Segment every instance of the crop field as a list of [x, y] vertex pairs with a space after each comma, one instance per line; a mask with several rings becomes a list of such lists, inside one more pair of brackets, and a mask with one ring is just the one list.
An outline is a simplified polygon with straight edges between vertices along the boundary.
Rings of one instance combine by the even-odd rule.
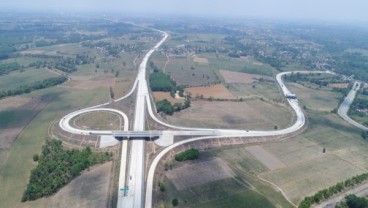
[[275, 81], [261, 81], [263, 82], [259, 82], [251, 84], [229, 84], [229, 90], [235, 95], [239, 98], [262, 98], [266, 100], [275, 101], [279, 102], [282, 98], [282, 94], [281, 94]]
[[40, 200], [44, 201], [47, 206], [51, 208], [64, 207], [106, 207], [108, 203], [109, 198], [108, 193], [109, 185], [111, 177], [111, 171], [112, 161], [104, 164], [94, 167], [89, 171], [84, 172], [79, 176], [73, 180], [68, 185], [64, 187], [51, 197]]
[[[209, 64], [204, 63], [200, 63], [194, 62], [192, 57], [169, 57], [169, 61], [166, 66], [165, 72], [169, 74], [172, 78], [178, 85], [193, 86], [199, 86], [212, 84], [219, 81], [218, 77], [216, 73]], [[155, 62], [155, 63], [160, 69], [164, 69], [165, 64], [163, 61]]]
[[[183, 190], [193, 186], [195, 186], [207, 183], [214, 181], [233, 177], [234, 173], [231, 172], [224, 162], [220, 159], [212, 159], [208, 160], [194, 163], [188, 163], [174, 169], [170, 171], [166, 174], [169, 179], [173, 182], [177, 190]], [[192, 171], [195, 169], [197, 171]]]
[[277, 72], [275, 69], [268, 65], [257, 61], [252, 58], [249, 57], [245, 58], [246, 57], [240, 58], [232, 58], [224, 56], [219, 56], [217, 57], [213, 55], [209, 54], [206, 56], [209, 61], [209, 62], [215, 69], [220, 70], [224, 70], [240, 72], [251, 74], [256, 74], [266, 76], [272, 76], [276, 74]]
[[185, 89], [186, 93], [189, 93], [193, 96], [191, 97], [196, 97], [203, 96], [203, 98], [210, 98], [210, 97], [218, 99], [236, 99], [237, 97], [232, 94], [225, 86], [221, 84], [216, 84], [218, 85], [214, 85], [202, 87], [195, 87], [187, 88]]
[[252, 74], [243, 73], [239, 72], [228, 71], [224, 70], [220, 70], [220, 72], [225, 81], [225, 83], [230, 84], [237, 83], [248, 84], [256, 82], [260, 80], [266, 80], [271, 81], [275, 80], [273, 78], [268, 76], [264, 76]]
[[55, 87], [33, 92], [26, 96], [34, 97], [51, 96], [55, 97], [42, 111], [37, 114], [31, 122], [27, 125], [13, 144], [10, 149], [3, 150], [0, 154], [6, 158], [3, 162], [0, 171], [0, 186], [2, 187], [0, 190], [0, 207], [46, 207], [45, 201], [41, 200], [33, 201], [34, 202], [21, 203], [20, 200], [29, 177], [31, 169], [35, 167], [35, 164], [32, 159], [33, 154], [40, 153], [43, 144], [48, 133], [48, 128], [51, 122], [73, 109], [76, 109], [105, 101], [109, 98], [104, 93], [105, 89], [99, 88], [87, 91], [81, 90], [76, 90], [70, 91], [62, 87]]
[[199, 101], [191, 101], [191, 107], [176, 113], [172, 116], [167, 116], [167, 120], [171, 123], [179, 125], [194, 127], [207, 127], [220, 128], [243, 129], [253, 130], [268, 129], [274, 129], [274, 126], [278, 126], [278, 128], [284, 128], [291, 125], [293, 117], [289, 109], [280, 104], [272, 104], [258, 100], [251, 100], [244, 102], [221, 102]]
[[22, 85], [30, 84], [37, 81], [41, 81], [48, 78], [60, 76], [46, 69], [30, 69], [28, 70], [23, 71], [25, 72], [15, 71], [7, 75], [1, 76], [0, 77], [0, 89], [3, 90], [13, 89]]

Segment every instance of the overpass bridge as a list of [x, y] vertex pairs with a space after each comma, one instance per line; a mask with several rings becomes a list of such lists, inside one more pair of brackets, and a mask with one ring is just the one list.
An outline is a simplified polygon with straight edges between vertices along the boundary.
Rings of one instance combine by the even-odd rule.
[[151, 131], [117, 131], [105, 132], [107, 131], [101, 132], [89, 132], [90, 135], [101, 135], [99, 136], [106, 135], [113, 136], [116, 138], [126, 138], [130, 139], [131, 138], [158, 138], [161, 136], [218, 136], [222, 134], [221, 131], [215, 130], [206, 130], [186, 131], [176, 131], [168, 130], [160, 131], [155, 130]]

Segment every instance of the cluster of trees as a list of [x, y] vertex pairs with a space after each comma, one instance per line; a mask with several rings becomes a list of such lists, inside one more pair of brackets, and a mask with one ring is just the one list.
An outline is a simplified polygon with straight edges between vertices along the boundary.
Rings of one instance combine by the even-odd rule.
[[61, 141], [56, 140], [46, 141], [46, 145], [42, 146], [42, 154], [39, 158], [37, 166], [31, 171], [31, 175], [28, 184], [21, 200], [23, 202], [30, 200], [34, 200], [46, 196], [50, 196], [80, 173], [82, 171], [93, 165], [101, 163], [111, 159], [112, 153], [104, 152], [106, 153], [93, 153], [89, 147], [82, 150], [67, 150], [63, 149]]
[[166, 99], [156, 102], [157, 113], [162, 112], [168, 115], [172, 115], [174, 112], [178, 112], [184, 109], [189, 108], [191, 103], [191, 99], [190, 96], [185, 96], [185, 100], [183, 104], [181, 103], [174, 103], [174, 105], [173, 105]]
[[22, 67], [19, 63], [15, 62], [10, 62], [12, 63], [1, 63], [0, 66], [0, 76], [5, 75], [11, 72], [12, 71], [18, 70], [22, 68]]
[[176, 84], [170, 77], [170, 76], [160, 71], [154, 71], [154, 72], [150, 74], [150, 78], [149, 78], [151, 90], [154, 91], [158, 91], [171, 92], [176, 90]]
[[166, 99], [156, 102], [156, 106], [158, 114], [160, 112], [162, 112], [168, 115], [172, 115], [174, 112], [174, 108], [172, 104]]
[[0, 91], [0, 99], [9, 96], [13, 96], [31, 92], [37, 90], [50, 87], [63, 83], [67, 80], [67, 78], [63, 76], [59, 76], [61, 77], [55, 77], [46, 79], [42, 81], [38, 81], [30, 84], [24, 85], [22, 85], [14, 89]]
[[335, 208], [367, 208], [368, 206], [368, 199], [367, 199], [363, 197], [357, 197], [356, 195], [350, 194], [345, 197], [345, 201], [341, 202], [337, 204], [336, 204]]
[[190, 149], [185, 151], [177, 154], [175, 156], [175, 160], [180, 162], [183, 161], [190, 160], [194, 160], [199, 158], [199, 151], [196, 149], [192, 148]]
[[50, 46], [53, 45], [71, 43], [78, 43], [82, 41], [89, 40], [96, 40], [100, 39], [104, 37], [104, 35], [89, 35], [77, 33], [72, 33], [66, 36], [55, 36], [56, 40], [49, 40], [43, 39], [35, 41], [35, 46], [38, 47]]
[[70, 57], [52, 56], [47, 56], [46, 54], [45, 58], [52, 58], [55, 60], [51, 61], [37, 61], [33, 63], [29, 64], [29, 67], [33, 67], [37, 69], [42, 68], [47, 68], [51, 69], [55, 68], [59, 70], [67, 73], [74, 72], [77, 70], [77, 65], [80, 65], [94, 63], [95, 59], [94, 57], [90, 57], [89, 55], [85, 54], [78, 54], [74, 57]]
[[299, 205], [299, 208], [307, 208], [311, 207], [311, 205], [315, 203], [319, 203], [320, 201], [325, 200], [338, 193], [342, 191], [346, 188], [352, 187], [353, 186], [359, 184], [368, 179], [368, 173], [363, 173], [365, 174], [362, 174], [346, 180], [328, 188], [322, 190], [316, 193], [315, 195], [306, 197]]

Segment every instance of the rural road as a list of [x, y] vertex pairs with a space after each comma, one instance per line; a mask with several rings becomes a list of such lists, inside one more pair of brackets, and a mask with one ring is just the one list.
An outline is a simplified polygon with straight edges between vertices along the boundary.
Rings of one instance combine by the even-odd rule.
[[366, 131], [368, 130], [368, 128], [357, 122], [349, 117], [347, 114], [353, 101], [354, 101], [356, 94], [356, 93], [360, 88], [360, 82], [355, 82], [352, 88], [344, 100], [341, 104], [338, 110], [338, 115], [344, 119], [344, 120], [360, 129]]

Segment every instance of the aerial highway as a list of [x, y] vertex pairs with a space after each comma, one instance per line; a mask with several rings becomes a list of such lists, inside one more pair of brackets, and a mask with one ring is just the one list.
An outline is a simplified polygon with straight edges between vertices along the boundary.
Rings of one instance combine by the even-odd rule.
[[[133, 131], [129, 131], [128, 126], [128, 119], [125, 114], [115, 109], [102, 108], [110, 103], [105, 103], [80, 110], [71, 113], [62, 118], [59, 123], [60, 127], [65, 131], [77, 134], [88, 134], [135, 137], [142, 137], [156, 135], [185, 135], [202, 136], [178, 142], [167, 147], [155, 158], [149, 169], [145, 193], [146, 197], [144, 202], [144, 161], [144, 140], [140, 139], [131, 141], [130, 156], [129, 163], [126, 159], [128, 154], [127, 140], [123, 140], [122, 151], [122, 158], [119, 181], [119, 188], [118, 207], [129, 207], [140, 208], [144, 206], [148, 208], [152, 206], [152, 193], [154, 172], [157, 165], [160, 160], [167, 152], [180, 145], [194, 141], [218, 138], [233, 137], [259, 137], [283, 135], [295, 132], [301, 129], [305, 124], [305, 116], [298, 103], [296, 97], [286, 99], [288, 103], [295, 113], [296, 119], [295, 123], [287, 128], [278, 130], [260, 131], [229, 129], [221, 129], [199, 128], [182, 127], [168, 124], [158, 118], [154, 112], [154, 107], [150, 96], [146, 78], [146, 69], [147, 63], [150, 57], [168, 38], [168, 34], [164, 31], [156, 30], [163, 35], [162, 39], [150, 50], [147, 52], [139, 66], [138, 74], [130, 91], [124, 96], [114, 101], [122, 100], [137, 92], [133, 127]], [[97, 110], [108, 110], [120, 114], [124, 119], [124, 130], [126, 133], [119, 131], [107, 131], [85, 130], [78, 129], [69, 125], [71, 119], [74, 117], [84, 113], [90, 112]], [[167, 127], [178, 130], [156, 132], [145, 131], [146, 114], [145, 113], [148, 109], [149, 116], [158, 123]], [[292, 94], [283, 82], [282, 77], [289, 74], [298, 72], [284, 72], [277, 74], [276, 80], [284, 96]], [[299, 71], [299, 73], [326, 73], [323, 71]]]
[[352, 88], [344, 100], [341, 104], [337, 112], [339, 116], [349, 123], [367, 132], [368, 128], [359, 123], [352, 119], [347, 115], [347, 113], [349, 110], [351, 105], [355, 98], [356, 94], [356, 92], [360, 89], [360, 85], [361, 83], [356, 81], [353, 86]]

